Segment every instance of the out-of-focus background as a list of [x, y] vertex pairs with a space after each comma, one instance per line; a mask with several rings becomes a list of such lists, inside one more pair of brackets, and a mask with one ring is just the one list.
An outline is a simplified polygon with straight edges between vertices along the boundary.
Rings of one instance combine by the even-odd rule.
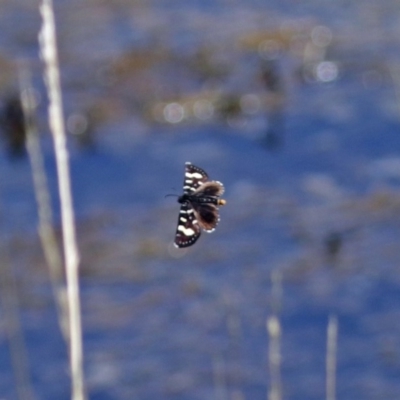
[[[400, 4], [393, 0], [344, 1], [176, 0], [56, 1], [55, 8], [65, 116], [69, 139], [71, 173], [81, 261], [82, 311], [87, 389], [91, 399], [253, 400], [266, 398], [270, 385], [266, 320], [273, 311], [281, 321], [282, 392], [285, 399], [312, 400], [325, 397], [326, 330], [329, 315], [337, 315], [339, 327], [337, 354], [337, 399], [400, 399], [400, 39]], [[1, 92], [0, 217], [1, 316], [0, 321], [0, 399], [19, 399], [18, 379], [30, 380], [36, 399], [69, 399], [68, 353], [57, 322], [55, 303], [37, 232], [37, 212], [18, 101], [17, 60], [28, 60], [37, 102], [36, 118], [54, 207], [57, 232], [61, 232], [53, 147], [47, 123], [47, 101], [37, 43], [40, 20], [37, 1], [5, 0], [0, 3], [0, 88]], [[227, 206], [221, 209], [221, 222], [213, 235], [203, 234], [194, 247], [179, 252], [172, 247], [179, 206], [168, 193], [181, 194], [185, 161], [198, 165], [226, 186]], [[270, 278], [274, 270], [282, 279], [274, 292]]]

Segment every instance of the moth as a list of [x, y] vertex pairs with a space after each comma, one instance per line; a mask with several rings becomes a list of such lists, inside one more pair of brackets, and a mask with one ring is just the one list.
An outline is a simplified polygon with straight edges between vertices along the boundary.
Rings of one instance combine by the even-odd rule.
[[217, 181], [210, 181], [206, 172], [202, 169], [186, 161], [185, 168], [185, 174], [183, 188], [183, 194], [178, 197], [178, 201], [181, 205], [179, 213], [178, 224], [175, 236], [174, 245], [179, 248], [184, 248], [193, 245], [199, 238], [202, 230], [210, 233], [214, 231], [219, 221], [219, 211], [218, 206], [226, 205], [226, 200], [219, 198], [224, 192], [224, 187], [222, 183]]

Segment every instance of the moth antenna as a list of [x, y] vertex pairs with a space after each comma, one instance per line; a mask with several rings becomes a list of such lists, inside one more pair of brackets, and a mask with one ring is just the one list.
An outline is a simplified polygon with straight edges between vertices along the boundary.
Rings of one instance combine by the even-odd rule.
[[[172, 197], [170, 196], [175, 197], [179, 197], [179, 195], [175, 194], [169, 194], [165, 195], [165, 199], [167, 197]], [[174, 187], [170, 189], [172, 189], [172, 190], [176, 191], [176, 189]]]

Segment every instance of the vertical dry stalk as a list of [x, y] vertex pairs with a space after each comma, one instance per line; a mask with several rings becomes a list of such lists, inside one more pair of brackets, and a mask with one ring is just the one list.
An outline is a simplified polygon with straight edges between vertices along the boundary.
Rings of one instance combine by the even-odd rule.
[[271, 275], [272, 285], [272, 315], [267, 318], [266, 326], [269, 337], [269, 349], [268, 354], [270, 378], [270, 386], [268, 396], [268, 400], [282, 400], [281, 370], [281, 351], [280, 347], [281, 337], [281, 327], [279, 319], [277, 315], [280, 308], [282, 292], [281, 281], [281, 274], [277, 271], [273, 271]]
[[281, 361], [280, 347], [281, 329], [280, 322], [276, 315], [271, 315], [267, 320], [267, 330], [269, 337], [269, 348], [268, 357], [269, 361], [270, 381], [270, 387], [268, 395], [268, 400], [282, 400], [281, 375], [280, 371]]
[[331, 315], [329, 318], [327, 330], [327, 344], [326, 367], [326, 400], [336, 400], [336, 360], [337, 348], [338, 326], [338, 321], [336, 315]]
[[53, 226], [53, 218], [49, 191], [39, 139], [34, 119], [36, 103], [30, 81], [28, 70], [26, 66], [20, 63], [19, 68], [21, 105], [23, 110], [26, 135], [26, 144], [32, 170], [33, 181], [36, 200], [38, 209], [39, 225], [38, 230], [44, 254], [49, 270], [53, 293], [55, 298], [60, 328], [66, 341], [68, 341], [69, 334], [68, 327], [68, 307], [64, 279], [62, 259]]
[[8, 255], [4, 255], [3, 268], [1, 272], [1, 291], [0, 291], [2, 306], [3, 306], [6, 331], [9, 341], [11, 361], [15, 379], [18, 400], [34, 400], [34, 393], [32, 388], [29, 370], [29, 364], [27, 351], [25, 341], [22, 330], [19, 314], [19, 304], [15, 278], [11, 270]]
[[277, 314], [279, 314], [282, 306], [282, 275], [280, 271], [275, 270], [271, 272], [271, 282], [272, 286], [271, 301], [271, 305], [272, 313]]
[[400, 69], [398, 65], [398, 64], [391, 62], [392, 63], [388, 63], [387, 67], [394, 87], [394, 90], [399, 114], [400, 112]]
[[219, 355], [215, 355], [213, 358], [213, 371], [215, 391], [215, 400], [225, 400], [228, 398], [226, 378], [225, 375], [226, 373], [225, 368], [225, 364], [223, 358]]
[[55, 29], [54, 13], [51, 0], [43, 0], [40, 7], [43, 22], [39, 36], [41, 55], [45, 65], [44, 75], [49, 97], [49, 124], [53, 135], [57, 168], [62, 221], [63, 241], [67, 286], [70, 333], [70, 360], [72, 380], [72, 400], [82, 400], [86, 398], [84, 389], [82, 335], [78, 269], [79, 265], [79, 257], [76, 238], [69, 169], [67, 146], [63, 114]]

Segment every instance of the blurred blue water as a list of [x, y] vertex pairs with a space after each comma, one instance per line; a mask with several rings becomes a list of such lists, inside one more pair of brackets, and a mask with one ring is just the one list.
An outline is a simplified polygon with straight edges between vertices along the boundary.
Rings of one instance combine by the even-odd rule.
[[[135, 11], [131, 4], [82, 6], [76, 2], [57, 2], [67, 114], [99, 98], [118, 116], [97, 125], [94, 148], [84, 150], [70, 137], [70, 159], [74, 201], [82, 258], [82, 296], [85, 354], [88, 389], [91, 399], [217, 399], [218, 385], [229, 395], [218, 398], [252, 399], [265, 398], [269, 387], [268, 340], [265, 323], [272, 310], [271, 271], [279, 270], [283, 277], [279, 314], [282, 324], [282, 379], [284, 399], [319, 399], [325, 396], [326, 331], [329, 314], [336, 313], [339, 322], [337, 392], [340, 399], [396, 399], [400, 394], [399, 309], [398, 239], [399, 235], [399, 121], [395, 79], [387, 70], [396, 69], [397, 17], [394, 1], [332, 4], [311, 1], [301, 4], [286, 1], [268, 5], [256, 0], [249, 2], [154, 2]], [[335, 42], [330, 54], [339, 67], [339, 78], [330, 83], [302, 82], [297, 75], [302, 61], [291, 56], [284, 60], [286, 91], [283, 146], [271, 152], [265, 145], [266, 118], [246, 116], [235, 125], [220, 120], [172, 125], [150, 123], [126, 112], [131, 104], [120, 87], [95, 85], [90, 79], [91, 69], [138, 44], [152, 43], [152, 32], [166, 49], [186, 55], [197, 43], [223, 44], [224, 52], [236, 54], [232, 42], [248, 32], [281, 28], [296, 23], [330, 26]], [[28, 159], [11, 160], [3, 147], [0, 154], [0, 217], [4, 250], [17, 277], [22, 319], [34, 389], [40, 399], [69, 399], [68, 357], [57, 324], [52, 297], [36, 236], [37, 217]], [[175, 198], [163, 198], [168, 193], [180, 193], [186, 160], [200, 166], [226, 186], [227, 206], [221, 209], [221, 224], [212, 235], [205, 234], [185, 256], [168, 251], [176, 228], [178, 208]], [[17, 37], [12, 23], [7, 25], [8, 39], [0, 42], [4, 54], [32, 56], [36, 50], [37, 11], [25, 5], [31, 36]], [[45, 96], [39, 112], [46, 165], [58, 231], [60, 224], [54, 155], [45, 124]], [[5, 321], [0, 334], [0, 397], [16, 399]], [[327, 240], [333, 232], [341, 238], [339, 253], [330, 254]], [[255, 65], [239, 64], [253, 57], [227, 57], [250, 76]], [[247, 82], [241, 74], [222, 87], [246, 88]], [[80, 82], [81, 62], [89, 70], [87, 82]], [[3, 6], [18, 18], [20, 10], [11, 3]], [[372, 70], [377, 80], [364, 83]], [[165, 32], [162, 43], [155, 28]], [[180, 82], [168, 82], [174, 89]]]

